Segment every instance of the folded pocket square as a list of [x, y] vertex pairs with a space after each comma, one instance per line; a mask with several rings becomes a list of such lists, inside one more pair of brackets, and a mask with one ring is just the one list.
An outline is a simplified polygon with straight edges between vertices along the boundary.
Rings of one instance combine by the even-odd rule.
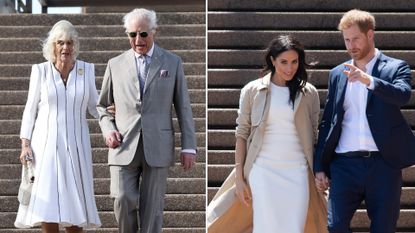
[[165, 78], [169, 77], [169, 72], [166, 70], [161, 70], [160, 72], [160, 76], [161, 78]]

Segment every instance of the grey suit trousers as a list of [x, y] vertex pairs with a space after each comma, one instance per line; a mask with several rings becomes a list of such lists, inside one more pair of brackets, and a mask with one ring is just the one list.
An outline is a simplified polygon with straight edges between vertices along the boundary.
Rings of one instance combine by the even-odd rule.
[[119, 233], [161, 233], [162, 231], [164, 200], [169, 167], [150, 167], [145, 160], [142, 141], [141, 138], [133, 161], [129, 165], [121, 166], [110, 165], [111, 183], [111, 195], [114, 199], [114, 213], [119, 226]]

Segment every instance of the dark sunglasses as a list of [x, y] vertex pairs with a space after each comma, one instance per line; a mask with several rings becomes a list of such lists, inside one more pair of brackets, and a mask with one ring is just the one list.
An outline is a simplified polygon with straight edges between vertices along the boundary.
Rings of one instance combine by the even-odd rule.
[[144, 31], [145, 32], [127, 32], [127, 35], [132, 38], [135, 38], [137, 35], [137, 33], [140, 37], [145, 38], [148, 36], [148, 33]]

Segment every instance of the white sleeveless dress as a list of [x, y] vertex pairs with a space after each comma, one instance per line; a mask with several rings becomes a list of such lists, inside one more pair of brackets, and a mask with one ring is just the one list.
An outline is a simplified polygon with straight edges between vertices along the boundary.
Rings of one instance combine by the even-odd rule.
[[266, 128], [262, 146], [257, 158], [256, 158], [249, 176], [249, 183], [252, 191], [253, 203], [253, 233], [303, 233], [307, 214], [309, 197], [308, 176], [308, 170], [306, 158], [300, 143], [294, 123], [294, 115], [293, 106], [289, 99], [289, 92], [288, 87], [281, 87], [271, 83], [270, 90], [271, 99], [269, 113], [266, 120]]
[[27, 228], [39, 225], [43, 222], [58, 223], [62, 227], [74, 225], [79, 226], [85, 229], [96, 228], [101, 225], [94, 197], [91, 146], [86, 114], [88, 110], [91, 115], [98, 117], [96, 106], [98, 95], [95, 85], [94, 65], [89, 63], [77, 60], [68, 78], [67, 85], [62, 82], [60, 75], [51, 62], [33, 65], [30, 80], [28, 98], [23, 115], [20, 137], [31, 139], [31, 145], [34, 155], [35, 179], [29, 204], [28, 206], [20, 205], [18, 211], [15, 226], [19, 228]]

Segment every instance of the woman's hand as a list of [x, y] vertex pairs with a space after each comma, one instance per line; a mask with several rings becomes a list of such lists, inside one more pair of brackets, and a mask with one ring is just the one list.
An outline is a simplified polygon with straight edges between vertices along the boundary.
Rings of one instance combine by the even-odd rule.
[[249, 187], [245, 181], [244, 178], [240, 177], [236, 177], [236, 182], [235, 180], [236, 186], [236, 194], [240, 200], [244, 205], [249, 206], [252, 198], [251, 192]]
[[22, 139], [22, 149], [21, 153], [19, 157], [21, 164], [26, 165], [28, 158], [29, 160], [33, 159], [33, 154], [32, 150], [30, 146], [30, 141], [27, 139]]

